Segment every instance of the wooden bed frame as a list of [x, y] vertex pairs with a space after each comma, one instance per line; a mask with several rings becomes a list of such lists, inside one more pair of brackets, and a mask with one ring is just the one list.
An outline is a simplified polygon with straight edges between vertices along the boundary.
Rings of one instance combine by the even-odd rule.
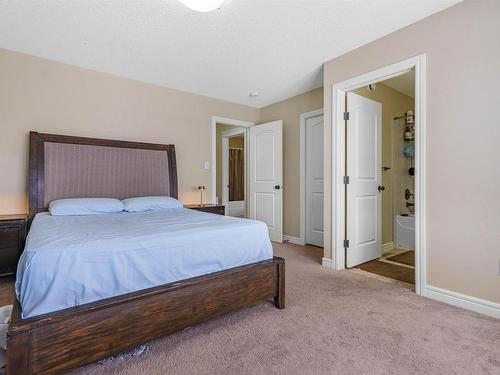
[[[60, 374], [122, 352], [203, 321], [211, 319], [225, 313], [252, 305], [271, 298], [276, 307], [282, 310], [285, 306], [285, 263], [283, 258], [275, 258], [239, 267], [102, 300], [84, 305], [22, 320], [20, 305], [16, 300], [7, 334], [7, 375], [45, 374]], [[30, 206], [29, 216], [30, 222], [38, 212], [47, 210], [43, 203], [44, 185], [44, 142], [167, 151], [169, 164], [170, 196], [177, 198], [177, 180], [175, 150], [174, 146], [44, 134], [30, 132], [29, 194]]]

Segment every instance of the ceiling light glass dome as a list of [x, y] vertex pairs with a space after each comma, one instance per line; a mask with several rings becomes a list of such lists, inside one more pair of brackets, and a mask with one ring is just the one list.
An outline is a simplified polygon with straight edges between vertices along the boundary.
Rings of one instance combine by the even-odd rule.
[[184, 4], [187, 7], [195, 11], [202, 12], [209, 12], [214, 10], [220, 8], [224, 0], [180, 0], [180, 2]]

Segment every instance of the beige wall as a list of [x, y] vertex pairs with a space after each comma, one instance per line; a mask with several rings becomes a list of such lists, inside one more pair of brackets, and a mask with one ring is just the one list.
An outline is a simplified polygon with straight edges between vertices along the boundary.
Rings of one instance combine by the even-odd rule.
[[393, 232], [394, 214], [396, 211], [394, 205], [394, 200], [401, 201], [401, 192], [408, 188], [413, 192], [413, 186], [409, 186], [412, 181], [407, 176], [409, 174], [403, 175], [400, 168], [396, 168], [405, 157], [401, 153], [395, 156], [394, 151], [393, 143], [403, 145], [403, 137], [397, 138], [393, 137], [396, 125], [393, 122], [393, 118], [403, 114], [409, 110], [414, 110], [414, 99], [381, 83], [377, 83], [375, 91], [369, 91], [365, 86], [352, 92], [378, 102], [382, 104], [382, 166], [390, 167], [392, 169], [382, 172], [382, 183], [385, 187], [382, 197], [382, 244], [393, 243]]
[[284, 176], [284, 203], [283, 208], [284, 228], [283, 233], [290, 236], [300, 237], [300, 121], [300, 114], [323, 108], [323, 88], [319, 88], [314, 90], [288, 99], [262, 108], [260, 122], [267, 122], [275, 120], [283, 120], [283, 150], [284, 156], [283, 160]]
[[244, 149], [244, 137], [242, 134], [241, 136], [231, 137], [229, 140], [229, 147], [232, 148], [237, 148]]
[[422, 53], [427, 53], [427, 160], [426, 165], [427, 187], [427, 258], [428, 284], [494, 302], [500, 303], [500, 278], [498, 269], [500, 256], [500, 165], [498, 151], [500, 140], [500, 119], [495, 114], [499, 101], [498, 88], [500, 84], [499, 64], [500, 58], [500, 2], [465, 1], [446, 10], [330, 61], [324, 64], [325, 110], [325, 150], [326, 201], [325, 212], [325, 257], [331, 258], [331, 158], [331, 92], [332, 84]]
[[[229, 125], [221, 124], [217, 124], [216, 127], [216, 195], [221, 202], [222, 200], [222, 133], [226, 131], [239, 128], [240, 127]], [[238, 138], [230, 138], [230, 147], [237, 147], [231, 144], [238, 141], [232, 139], [240, 139]]]
[[[32, 130], [63, 134], [162, 143], [172, 143], [176, 145], [180, 199], [185, 203], [199, 203], [199, 196], [195, 186], [203, 184], [210, 189], [211, 171], [203, 169], [203, 162], [211, 158], [211, 115], [256, 122], [259, 118], [259, 109], [160, 87], [0, 49], [0, 214], [27, 212], [27, 188], [28, 132]], [[210, 190], [203, 194], [207, 202], [210, 198]]]
[[[211, 157], [211, 115], [253, 122], [265, 122], [277, 119], [284, 120], [284, 182], [286, 186], [284, 201], [284, 234], [299, 237], [299, 114], [321, 108], [323, 103], [323, 89], [318, 89], [263, 108], [258, 109], [131, 80], [10, 51], [0, 49], [0, 168], [1, 174], [0, 197], [0, 214], [19, 213], [27, 212], [28, 131], [32, 130], [70, 135], [175, 144], [177, 153], [180, 199], [185, 203], [199, 203], [199, 194], [196, 187], [201, 184], [208, 186], [203, 201], [210, 201], [210, 170], [203, 169], [203, 162]], [[223, 127], [217, 126], [218, 131]]]

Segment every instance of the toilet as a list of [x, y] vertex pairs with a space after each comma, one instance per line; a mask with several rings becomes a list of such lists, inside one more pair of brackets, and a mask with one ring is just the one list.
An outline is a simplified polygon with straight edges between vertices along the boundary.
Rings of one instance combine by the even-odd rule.
[[415, 218], [413, 214], [406, 216], [400, 215], [396, 215], [395, 222], [395, 234], [396, 246], [398, 249], [411, 250], [415, 250]]

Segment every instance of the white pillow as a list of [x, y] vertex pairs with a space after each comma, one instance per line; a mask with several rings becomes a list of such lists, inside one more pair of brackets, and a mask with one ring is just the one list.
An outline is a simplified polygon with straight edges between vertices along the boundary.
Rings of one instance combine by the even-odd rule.
[[168, 196], [146, 196], [144, 197], [140, 197], [130, 198], [122, 200], [124, 207], [125, 211], [132, 212], [150, 211], [155, 210], [160, 210], [183, 207], [182, 203], [178, 201], [178, 200]]
[[66, 199], [60, 199], [49, 202], [49, 211], [51, 215], [58, 216], [83, 215], [88, 215], [112, 213], [120, 212], [124, 210], [123, 204], [120, 200], [111, 198], [68, 198]]

